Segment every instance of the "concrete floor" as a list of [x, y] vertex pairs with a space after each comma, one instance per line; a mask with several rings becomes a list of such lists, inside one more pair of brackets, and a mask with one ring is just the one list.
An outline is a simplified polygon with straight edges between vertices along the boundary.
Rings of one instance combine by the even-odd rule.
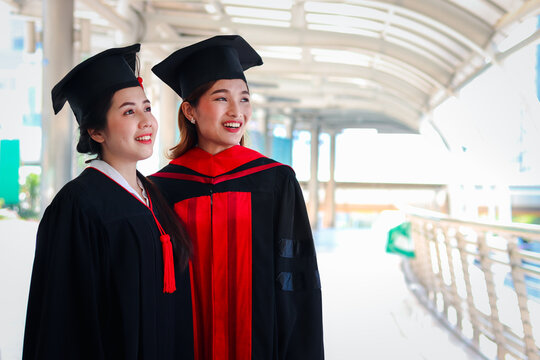
[[22, 343], [24, 331], [24, 325], [28, 295], [28, 291], [33, 261], [35, 245], [35, 239], [38, 223], [34, 222], [11, 219], [9, 220], [0, 220], [0, 348], [0, 360], [13, 360], [21, 358]]
[[[443, 327], [416, 299], [406, 286], [400, 266], [401, 258], [385, 253], [384, 234], [370, 229], [346, 229], [342, 230], [320, 230], [315, 235], [323, 293], [325, 344], [326, 360], [377, 359], [423, 360], [466, 359], [481, 359], [465, 346]], [[20, 360], [28, 289], [33, 258], [35, 235], [37, 223], [12, 219], [0, 221], [0, 333], [0, 360]]]
[[316, 233], [319, 266], [323, 291], [323, 306], [326, 358], [332, 360], [376, 359], [439, 360], [465, 360], [482, 359], [478, 355], [462, 343], [425, 309], [407, 287], [401, 269], [401, 260], [399, 256], [385, 253], [385, 235], [369, 229], [347, 229], [343, 230], [324, 230]]

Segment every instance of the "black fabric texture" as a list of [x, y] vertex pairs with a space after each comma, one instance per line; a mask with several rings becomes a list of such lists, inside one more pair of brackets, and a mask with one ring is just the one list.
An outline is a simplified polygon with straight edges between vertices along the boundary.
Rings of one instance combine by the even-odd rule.
[[190, 281], [188, 269], [183, 272], [175, 270], [177, 291], [171, 294], [163, 294], [163, 261], [158, 229], [149, 209], [124, 189], [95, 169], [86, 169], [80, 176], [63, 187], [46, 210], [38, 230], [35, 257], [31, 281], [22, 359], [193, 359], [193, 344]]
[[[160, 189], [169, 202], [171, 206], [186, 199], [224, 192], [251, 192], [252, 226], [252, 360], [319, 360], [324, 358], [320, 283], [314, 245], [311, 230], [301, 189], [291, 168], [283, 165], [274, 167], [245, 176], [220, 182], [214, 185], [188, 180], [183, 180], [152, 176], [152, 180]], [[276, 161], [266, 158], [259, 158], [228, 172], [228, 175], [257, 166], [274, 163]], [[194, 172], [183, 166], [170, 164], [159, 171], [164, 173], [193, 174]]]

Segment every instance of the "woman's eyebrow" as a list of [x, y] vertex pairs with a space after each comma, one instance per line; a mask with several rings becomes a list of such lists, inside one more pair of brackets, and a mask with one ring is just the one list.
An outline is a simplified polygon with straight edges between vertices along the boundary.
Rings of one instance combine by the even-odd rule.
[[[125, 106], [134, 106], [137, 104], [134, 102], [128, 101], [126, 102], [125, 102], [118, 107], [119, 108], [121, 108]], [[149, 103], [151, 102], [147, 99], [142, 102], [144, 104]]]
[[214, 94], [222, 92], [227, 93], [229, 93], [229, 90], [225, 89], [217, 89], [213, 91], [210, 95], [214, 95]]
[[133, 106], [136, 104], [133, 102], [125, 102], [118, 107], [119, 108], [121, 108], [125, 106]]
[[[227, 89], [218, 89], [214, 91], [209, 95], [213, 95], [217, 93], [229, 93], [231, 92]], [[250, 94], [248, 90], [244, 90], [243, 89], [242, 94], [248, 94], [248, 95]]]

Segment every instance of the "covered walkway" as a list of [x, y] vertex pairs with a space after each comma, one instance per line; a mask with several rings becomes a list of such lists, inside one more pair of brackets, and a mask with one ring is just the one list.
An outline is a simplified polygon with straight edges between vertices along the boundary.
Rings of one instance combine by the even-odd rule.
[[[40, 215], [57, 191], [82, 170], [85, 158], [74, 153], [75, 122], [68, 107], [54, 117], [50, 101], [50, 89], [74, 64], [106, 48], [141, 42], [140, 67], [145, 89], [160, 127], [154, 157], [139, 163], [142, 174], [151, 174], [167, 161], [163, 154], [177, 141], [176, 112], [181, 99], [153, 75], [149, 69], [175, 49], [217, 34], [240, 34], [261, 54], [265, 65], [248, 70], [247, 75], [254, 112], [248, 128], [249, 147], [293, 167], [303, 188], [316, 240], [323, 291], [326, 358], [330, 360], [369, 359], [540, 359], [540, 285], [540, 224], [540, 204], [540, 81], [538, 59], [540, 0], [57, 0], [0, 0], [0, 31], [10, 37], [0, 41], [0, 95], [8, 104], [0, 121], [0, 150], [14, 165], [10, 178], [16, 190], [4, 204], [18, 209], [21, 216]], [[19, 359], [37, 222], [14, 219], [10, 211], [0, 222], [0, 360]], [[416, 258], [409, 260], [384, 252], [388, 230], [398, 224], [393, 216], [411, 222]], [[408, 210], [410, 205], [434, 211], [422, 216]], [[9, 177], [3, 172], [0, 192]]]

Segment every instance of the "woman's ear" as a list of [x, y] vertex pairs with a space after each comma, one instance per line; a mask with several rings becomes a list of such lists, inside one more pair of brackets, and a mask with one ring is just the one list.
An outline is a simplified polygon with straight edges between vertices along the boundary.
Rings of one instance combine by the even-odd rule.
[[185, 100], [181, 105], [181, 110], [186, 118], [190, 121], [192, 121], [194, 118], [194, 109], [189, 102], [185, 102]]
[[88, 133], [91, 138], [98, 143], [103, 143], [105, 139], [104, 140], [103, 132], [99, 130], [93, 129], [87, 129]]

